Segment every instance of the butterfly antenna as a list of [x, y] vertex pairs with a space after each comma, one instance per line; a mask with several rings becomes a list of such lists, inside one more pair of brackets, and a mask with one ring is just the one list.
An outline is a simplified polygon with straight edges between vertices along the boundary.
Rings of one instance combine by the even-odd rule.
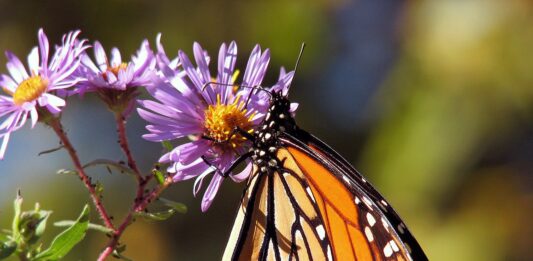
[[[300, 49], [299, 55], [298, 55], [294, 69], [294, 71], [293, 78], [295, 74], [296, 75], [297, 70], [299, 67], [300, 62], [301, 58], [303, 55], [303, 54], [306, 44], [307, 43], [303, 42]], [[292, 82], [291, 80], [291, 85], [290, 83], [288, 87], [289, 89], [292, 84]]]
[[301, 46], [301, 48], [296, 62], [294, 70], [296, 74], [296, 72], [299, 66], [300, 61], [304, 51], [306, 45], [304, 41]]
[[201, 87], [202, 91], [205, 91], [206, 88], [211, 85], [229, 86], [234, 87], [232, 86], [237, 86], [241, 88], [248, 88], [248, 89], [264, 91], [266, 93], [270, 96], [272, 95], [270, 92], [270, 91], [259, 85], [255, 86], [249, 86], [237, 84], [228, 84], [213, 82], [207, 82]]

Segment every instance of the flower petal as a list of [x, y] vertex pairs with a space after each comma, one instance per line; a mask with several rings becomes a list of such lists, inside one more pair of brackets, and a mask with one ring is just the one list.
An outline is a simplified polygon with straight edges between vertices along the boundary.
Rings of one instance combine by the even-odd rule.
[[209, 167], [204, 172], [199, 175], [198, 176], [194, 183], [193, 188], [193, 192], [194, 196], [196, 196], [202, 187], [204, 178], [208, 175], [211, 174], [217, 170], [213, 169], [215, 168]]
[[102, 72], [105, 72], [107, 69], [108, 64], [108, 60], [104, 50], [103, 47], [100, 42], [96, 41], [95, 42], [93, 48], [94, 50], [95, 58], [97, 66], [99, 67]]
[[6, 66], [9, 72], [15, 81], [18, 83], [22, 82], [23, 80], [28, 78], [29, 76], [26, 70], [21, 62], [16, 55], [9, 51], [6, 51], [5, 53], [8, 60]]
[[178, 161], [185, 165], [187, 165], [191, 163], [205, 154], [210, 147], [210, 143], [207, 141], [202, 139], [202, 140], [195, 141], [183, 144], [175, 148], [179, 151], [178, 158], [174, 161]]
[[1, 161], [4, 157], [7, 146], [9, 141], [10, 135], [11, 133], [9, 132], [5, 134], [4, 133], [2, 143], [0, 147], [0, 159]]
[[170, 173], [176, 173], [172, 176], [173, 182], [177, 182], [190, 179], [200, 175], [210, 168], [212, 172], [211, 166], [207, 165], [200, 157], [189, 165], [184, 165], [178, 162], [173, 163], [166, 171]]
[[253, 165], [250, 161], [243, 170], [237, 174], [234, 175], [232, 174], [229, 175], [232, 180], [236, 182], [241, 182], [249, 178], [253, 168]]
[[186, 73], [188, 77], [192, 82], [195, 88], [194, 93], [201, 92], [200, 96], [201, 95], [208, 103], [213, 104], [216, 102], [216, 96], [211, 95], [212, 87], [206, 83], [210, 83], [203, 81], [203, 77], [200, 76], [197, 71], [193, 66], [191, 62], [187, 56], [183, 51], [179, 50], [178, 53], [179, 58], [182, 63], [182, 66]]
[[211, 82], [211, 78], [209, 69], [208, 64], [206, 60], [206, 58], [204, 54], [205, 52], [202, 48], [199, 43], [195, 42], [194, 42], [193, 46], [193, 50], [195, 59], [198, 66], [198, 71], [203, 83]]
[[28, 56], [28, 62], [30, 73], [31, 75], [35, 75], [39, 74], [39, 55], [38, 48], [36, 47], [34, 47]]
[[121, 65], [122, 61], [121, 55], [119, 50], [117, 49], [119, 48], [113, 47], [111, 51], [111, 59], [110, 63], [111, 67], [116, 67]]
[[206, 212], [212, 203], [214, 198], [216, 195], [221, 184], [223, 180], [223, 176], [216, 174], [214, 174], [209, 186], [204, 194], [201, 205], [201, 208], [202, 212]]
[[16, 90], [18, 86], [18, 85], [10, 76], [3, 74], [1, 75], [0, 76], [0, 86], [6, 89], [10, 92], [10, 94], [14, 93]]
[[44, 75], [48, 75], [48, 66], [49, 46], [49, 42], [47, 37], [42, 28], [40, 28], [38, 32], [39, 49], [42, 62], [42, 66], [41, 70]]
[[237, 45], [233, 40], [228, 47], [224, 44], [221, 47], [219, 51], [218, 70], [218, 77], [217, 82], [223, 84], [216, 87], [222, 89], [221, 94], [221, 102], [225, 104], [227, 103], [229, 97], [232, 97], [233, 90], [233, 86], [230, 85], [233, 84], [232, 79], [237, 56]]
[[31, 122], [31, 127], [33, 128], [37, 122], [38, 120], [38, 115], [37, 111], [35, 107], [34, 107], [30, 110]]

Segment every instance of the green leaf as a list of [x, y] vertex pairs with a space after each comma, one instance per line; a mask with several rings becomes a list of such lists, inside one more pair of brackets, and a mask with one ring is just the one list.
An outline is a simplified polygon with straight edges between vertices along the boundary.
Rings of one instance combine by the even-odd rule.
[[16, 251], [17, 247], [17, 243], [13, 241], [8, 241], [6, 242], [0, 242], [0, 259], [4, 259], [8, 257]]
[[161, 143], [164, 149], [167, 149], [165, 150], [169, 151], [173, 150], [173, 146], [171, 142], [167, 141], [162, 141]]
[[[108, 234], [113, 232], [113, 230], [104, 226], [98, 224], [90, 223], [89, 222], [88, 229], [97, 231]], [[54, 226], [61, 227], [66, 227], [71, 226], [77, 221], [67, 220], [62, 220], [64, 221], [59, 221], [54, 223]]]
[[88, 163], [83, 166], [84, 169], [90, 167], [102, 165], [114, 168], [123, 173], [131, 174], [132, 175], [136, 175], [136, 173], [130, 168], [122, 164], [118, 163], [117, 162], [105, 159], [97, 159]]
[[144, 218], [145, 220], [152, 221], [161, 221], [165, 220], [169, 218], [177, 212], [175, 209], [172, 208], [164, 211], [151, 213], [149, 212], [137, 212], [133, 215], [135, 216]]
[[159, 201], [160, 201], [165, 205], [174, 209], [178, 212], [184, 214], [187, 212], [187, 207], [185, 204], [178, 202], [173, 201], [168, 199], [162, 198], [160, 196]]
[[74, 224], [55, 237], [49, 248], [40, 253], [36, 256], [35, 260], [58, 260], [62, 258], [78, 243], [83, 239], [85, 235], [88, 228], [89, 222], [89, 206], [86, 204], [81, 214]]
[[56, 148], [51, 149], [43, 151], [39, 153], [38, 152], [38, 156], [45, 155], [43, 154], [48, 154], [59, 150], [65, 147], [62, 145]]

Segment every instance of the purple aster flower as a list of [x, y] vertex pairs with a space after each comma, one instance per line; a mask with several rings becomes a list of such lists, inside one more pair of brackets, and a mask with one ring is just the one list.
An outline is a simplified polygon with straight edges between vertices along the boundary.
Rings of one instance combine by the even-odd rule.
[[[178, 51], [179, 61], [169, 61], [158, 39], [158, 67], [163, 77], [156, 77], [153, 86], [146, 89], [157, 101], [144, 100], [139, 103], [145, 108], [137, 110], [141, 117], [150, 122], [146, 127], [150, 133], [143, 135], [145, 139], [156, 142], [178, 139], [184, 137], [189, 137], [191, 141], [177, 147], [160, 158], [160, 162], [172, 164], [168, 170], [173, 176], [175, 182], [190, 179], [196, 177], [194, 188], [195, 195], [199, 192], [206, 177], [214, 173], [204, 195], [201, 206], [202, 211], [206, 211], [212, 202], [223, 180], [222, 173], [226, 172], [237, 157], [248, 151], [252, 143], [240, 134], [232, 132], [236, 127], [251, 134], [263, 119], [267, 110], [269, 95], [252, 88], [238, 88], [235, 83], [239, 71], [235, 69], [237, 54], [237, 46], [235, 42], [220, 47], [217, 74], [212, 77], [209, 67], [209, 57], [197, 42], [193, 45], [194, 55], [197, 66], [194, 66], [184, 52]], [[242, 81], [242, 86], [259, 86], [264, 78], [270, 57], [268, 48], [264, 53], [258, 44], [251, 53]], [[247, 178], [250, 172], [251, 165], [248, 161], [247, 167], [239, 174], [230, 174], [231, 178], [238, 182]], [[292, 77], [292, 73], [284, 74], [283, 79], [289, 82]]]
[[17, 56], [10, 52], [5, 52], [8, 60], [6, 66], [10, 75], [0, 74], [0, 85], [8, 95], [0, 95], [0, 118], [4, 119], [0, 126], [0, 136], [3, 140], [0, 150], [0, 159], [3, 158], [11, 133], [21, 128], [30, 116], [32, 129], [42, 114], [56, 114], [60, 112], [62, 107], [66, 104], [64, 100], [56, 95], [57, 92], [75, 85], [80, 79], [73, 77], [73, 73], [78, 67], [80, 63], [79, 55], [87, 48], [85, 40], [80, 41], [76, 39], [81, 31], [73, 31], [63, 36], [62, 45], [57, 47], [53, 57], [49, 58], [49, 41], [41, 28], [38, 32], [38, 47], [34, 47], [28, 57], [28, 72]]
[[131, 106], [133, 99], [138, 93], [136, 87], [146, 86], [151, 83], [152, 76], [155, 71], [155, 62], [154, 55], [147, 40], [144, 40], [136, 54], [132, 56], [131, 61], [127, 62], [123, 61], [120, 51], [116, 47], [111, 49], [111, 55], [110, 60], [107, 56], [102, 45], [96, 40], [94, 44], [94, 55], [96, 63], [91, 60], [88, 55], [84, 53], [81, 58], [82, 64], [76, 74], [86, 78], [86, 81], [80, 83], [78, 89], [71, 94], [78, 93], [82, 95], [87, 92], [97, 92], [100, 97], [106, 102], [111, 109], [116, 109], [121, 112]]

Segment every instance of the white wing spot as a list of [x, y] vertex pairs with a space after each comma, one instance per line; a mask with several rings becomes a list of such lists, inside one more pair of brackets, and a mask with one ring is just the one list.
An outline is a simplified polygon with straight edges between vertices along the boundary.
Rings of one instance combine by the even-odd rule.
[[388, 206], [388, 204], [385, 200], [381, 200], [381, 202], [384, 206]]
[[296, 240], [303, 239], [302, 234], [300, 231], [301, 230], [296, 230], [295, 233], [295, 238]]
[[363, 201], [367, 206], [370, 210], [373, 210], [372, 206], [372, 202], [365, 196], [363, 196]]
[[288, 172], [284, 172], [283, 175], [284, 177], [288, 177], [290, 174]]
[[365, 178], [362, 177], [361, 179], [363, 183], [366, 183], [367, 182]]
[[366, 217], [368, 222], [371, 227], [373, 227], [376, 222], [375, 217], [374, 219], [373, 215], [369, 212], [368, 211]]
[[359, 198], [357, 197], [355, 197], [355, 203], [358, 204], [361, 202]]
[[364, 233], [365, 231], [365, 235], [369, 242], [373, 242], [374, 238], [370, 228], [371, 227], [365, 226]]
[[270, 133], [266, 133], [265, 135], [265, 139], [267, 140], [271, 138], [271, 134]]
[[272, 159], [268, 162], [269, 166], [274, 167], [277, 165], [277, 161], [274, 159]]
[[398, 246], [397, 245], [394, 240], [391, 240], [390, 243], [392, 248], [394, 252], [398, 252], [399, 250]]
[[383, 225], [383, 226], [387, 232], [391, 232], [389, 230], [389, 226], [387, 221], [386, 221], [382, 216], [381, 221]]
[[307, 193], [312, 200], [312, 201], [316, 203], [315, 199], [313, 195], [310, 187], [307, 187], [306, 190]]
[[316, 230], [321, 240], [323, 240], [325, 237], [325, 231], [323, 225], [318, 225], [316, 228]]
[[350, 181], [348, 177], [347, 176], [343, 176], [343, 180], [347, 183], [350, 184]]
[[382, 202], [377, 202], [377, 205], [385, 212], [387, 212], [387, 208], [383, 204]]
[[412, 251], [411, 248], [408, 244], [404, 242], [404, 246], [405, 246], [409, 254], [410, 253], [411, 255]]
[[389, 257], [392, 256], [393, 252], [392, 248], [390, 244], [391, 243], [387, 243], [383, 249], [383, 254], [384, 252], [385, 257]]
[[402, 227], [403, 223], [400, 223], [397, 227], [399, 232], [401, 233], [399, 234], [404, 234], [405, 231], [404, 230], [403, 225]]
[[327, 250], [327, 256], [328, 260], [331, 260], [329, 261], [333, 260], [331, 249], [330, 245], [328, 245]]

